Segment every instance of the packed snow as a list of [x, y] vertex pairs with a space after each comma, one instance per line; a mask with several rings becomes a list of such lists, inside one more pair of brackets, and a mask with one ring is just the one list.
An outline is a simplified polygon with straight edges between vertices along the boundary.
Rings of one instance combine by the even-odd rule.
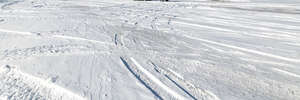
[[169, 2], [151, 1], [116, 0], [0, 0], [0, 100], [300, 100], [300, 2], [296, 0], [169, 0]]

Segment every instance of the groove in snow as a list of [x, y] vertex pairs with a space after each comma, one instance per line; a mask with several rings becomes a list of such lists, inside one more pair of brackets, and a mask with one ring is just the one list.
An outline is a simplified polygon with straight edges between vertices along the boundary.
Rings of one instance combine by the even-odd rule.
[[167, 86], [158, 79], [148, 71], [141, 66], [135, 59], [131, 57], [130, 59], [137, 67], [140, 71], [141, 71], [149, 78], [155, 83], [163, 89], [168, 93], [173, 96], [180, 100], [186, 100], [186, 98], [174, 91]]

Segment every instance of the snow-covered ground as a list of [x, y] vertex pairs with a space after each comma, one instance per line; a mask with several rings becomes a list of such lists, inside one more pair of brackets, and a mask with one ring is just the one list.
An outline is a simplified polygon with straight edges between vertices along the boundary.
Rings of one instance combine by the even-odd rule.
[[224, 2], [207, 1], [195, 2], [141, 2], [125, 0], [0, 0], [0, 100], [113, 100], [225, 100], [300, 100], [300, 2], [296, 0], [248, 0]]

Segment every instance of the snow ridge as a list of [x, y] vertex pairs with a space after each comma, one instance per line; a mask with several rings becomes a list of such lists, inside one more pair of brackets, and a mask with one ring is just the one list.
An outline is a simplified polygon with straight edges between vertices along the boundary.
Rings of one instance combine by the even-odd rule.
[[61, 87], [50, 82], [22, 72], [18, 70], [15, 67], [8, 65], [4, 66], [0, 66], [0, 97], [9, 100], [37, 100], [35, 99], [48, 100], [85, 100], [87, 99], [83, 97], [68, 90]]
[[85, 45], [71, 44], [67, 44], [65, 45], [47, 45], [32, 47], [31, 48], [17, 49], [9, 51], [4, 52], [4, 56], [0, 59], [3, 60], [16, 60], [25, 59], [29, 57], [39, 56], [64, 55], [72, 54], [91, 53], [101, 53], [96, 50], [94, 50], [91, 46]]

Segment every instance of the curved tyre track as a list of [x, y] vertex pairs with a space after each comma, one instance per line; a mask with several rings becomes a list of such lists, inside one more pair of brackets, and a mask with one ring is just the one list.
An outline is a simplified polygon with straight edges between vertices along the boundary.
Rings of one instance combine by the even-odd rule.
[[[190, 100], [188, 99], [197, 100], [220, 100], [218, 96], [217, 96], [213, 93], [207, 90], [201, 89], [195, 86], [189, 82], [180, 77], [172, 71], [167, 70], [163, 68], [159, 67], [153, 63], [152, 64], [154, 67], [155, 71], [156, 71], [161, 74], [162, 74], [162, 77], [158, 77], [153, 74], [146, 69], [135, 60], [134, 58], [130, 57], [131, 58], [125, 57], [120, 57], [121, 60], [126, 67], [134, 76], [160, 100], [165, 99], [170, 99], [168, 95], [177, 100]], [[172, 89], [175, 89], [170, 87], [168, 87], [172, 85], [172, 83], [180, 90], [187, 95], [185, 96]], [[170, 81], [171, 84], [165, 84], [167, 83], [161, 81], [160, 78], [163, 78]], [[187, 97], [186, 96], [189, 96], [189, 98]]]
[[141, 66], [134, 58], [122, 57], [120, 57], [121, 60], [130, 72], [147, 88], [153, 93], [156, 97], [157, 98], [161, 100], [166, 99], [172, 99], [170, 98], [177, 100], [187, 100], [187, 98], [178, 93], [169, 87], [152, 74]]
[[187, 81], [183, 78], [182, 77], [177, 75], [177, 73], [175, 73], [171, 70], [166, 69], [158, 66], [152, 62], [151, 63], [154, 67], [154, 68], [158, 73], [162, 74], [169, 80], [173, 83], [179, 88], [192, 98], [194, 100], [220, 100], [218, 96], [217, 96], [213, 93], [207, 90], [202, 89], [197, 87], [188, 81]]

